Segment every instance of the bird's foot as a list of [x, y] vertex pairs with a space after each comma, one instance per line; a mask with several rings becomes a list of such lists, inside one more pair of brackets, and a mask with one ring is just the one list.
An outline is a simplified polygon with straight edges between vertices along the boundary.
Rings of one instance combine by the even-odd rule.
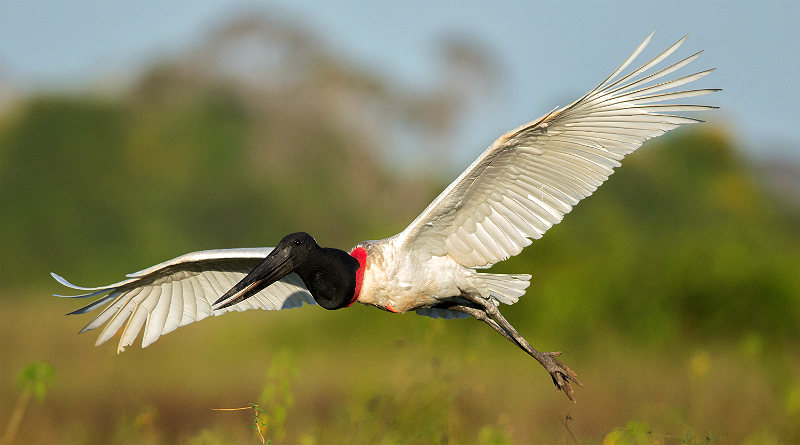
[[541, 352], [540, 362], [550, 374], [553, 381], [558, 389], [564, 391], [568, 398], [575, 403], [573, 396], [574, 391], [571, 385], [570, 381], [575, 383], [581, 387], [585, 387], [577, 378], [577, 374], [561, 362], [554, 358], [561, 355], [560, 351], [556, 352]]

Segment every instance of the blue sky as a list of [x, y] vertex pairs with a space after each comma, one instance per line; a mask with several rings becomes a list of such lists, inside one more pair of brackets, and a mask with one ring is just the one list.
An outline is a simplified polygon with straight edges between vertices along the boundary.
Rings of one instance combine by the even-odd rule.
[[722, 87], [724, 92], [702, 98], [701, 102], [722, 106], [722, 111], [708, 120], [719, 120], [730, 126], [742, 143], [755, 156], [778, 153], [800, 161], [800, 112], [797, 105], [800, 64], [800, 2], [662, 1], [613, 2], [325, 1], [154, 1], [0, 0], [0, 84], [11, 85], [15, 91], [28, 91], [38, 88], [63, 89], [88, 88], [118, 73], [136, 73], [155, 60], [189, 48], [224, 19], [253, 9], [296, 23], [316, 34], [330, 49], [360, 67], [392, 79], [410, 88], [423, 88], [436, 76], [436, 43], [441, 37], [456, 34], [481, 43], [495, 55], [505, 80], [494, 103], [484, 111], [473, 110], [465, 126], [463, 163], [473, 158], [500, 134], [576, 98], [602, 81], [652, 30], [657, 32], [643, 59], [654, 55], [684, 35], [691, 34], [678, 56], [685, 56], [703, 48], [706, 52], [691, 65], [696, 70], [717, 67], [717, 71], [698, 82], [698, 87]]

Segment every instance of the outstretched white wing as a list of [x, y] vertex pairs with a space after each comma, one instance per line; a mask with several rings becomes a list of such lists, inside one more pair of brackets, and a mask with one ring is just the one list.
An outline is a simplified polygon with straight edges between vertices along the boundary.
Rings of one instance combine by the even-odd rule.
[[51, 275], [62, 284], [71, 288], [91, 292], [69, 298], [101, 297], [92, 303], [69, 314], [81, 314], [91, 311], [110, 301], [100, 314], [82, 329], [81, 334], [107, 323], [96, 343], [100, 345], [112, 337], [123, 327], [118, 352], [131, 345], [144, 326], [142, 347], [148, 346], [160, 336], [177, 328], [212, 315], [220, 315], [226, 312], [254, 309], [277, 310], [298, 307], [304, 303], [316, 304], [299, 277], [292, 273], [246, 300], [222, 310], [212, 310], [212, 304], [256, 266], [271, 252], [272, 248], [246, 248], [201, 251], [184, 255], [133, 274], [128, 275], [129, 279], [103, 287], [89, 288], [75, 286], [56, 274]]
[[638, 148], [643, 142], [684, 124], [700, 122], [696, 119], [674, 115], [670, 112], [708, 110], [716, 107], [697, 105], [660, 104], [659, 102], [708, 94], [718, 90], [708, 89], [663, 92], [701, 78], [713, 69], [658, 83], [654, 82], [686, 65], [697, 57], [700, 52], [651, 74], [644, 75], [684, 43], [685, 37], [645, 64], [618, 79], [618, 75], [635, 59], [650, 41], [652, 33], [622, 65], [597, 87], [573, 103], [505, 134], [496, 141], [398, 236], [398, 243], [419, 255], [448, 255], [466, 267], [486, 267], [517, 254], [534, 239], [540, 238], [552, 225], [556, 224], [582, 199], [588, 196], [611, 175], [623, 157]]

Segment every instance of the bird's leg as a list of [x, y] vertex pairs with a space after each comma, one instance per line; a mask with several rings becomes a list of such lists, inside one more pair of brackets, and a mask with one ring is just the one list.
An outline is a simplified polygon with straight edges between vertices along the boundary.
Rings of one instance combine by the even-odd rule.
[[551, 375], [553, 381], [557, 388], [563, 390], [570, 400], [575, 401], [572, 395], [574, 391], [569, 382], [570, 379], [582, 387], [585, 386], [577, 380], [577, 375], [568, 367], [554, 358], [560, 355], [560, 352], [546, 352], [544, 353], [537, 351], [523, 338], [516, 331], [504, 318], [497, 309], [499, 316], [513, 332], [513, 334], [508, 331], [490, 316], [485, 309], [462, 305], [436, 306], [444, 309], [451, 310], [468, 314], [479, 320], [484, 322], [517, 346], [540, 362]]
[[524, 347], [521, 345], [504, 329], [482, 309], [463, 305], [451, 305], [445, 306], [436, 306], [445, 309], [465, 313], [472, 316], [477, 319], [486, 323], [508, 340], [524, 350]]
[[574, 402], [573, 395], [574, 391], [569, 381], [575, 382], [578, 386], [585, 387], [582, 383], [578, 381], [576, 373], [557, 359], [561, 352], [540, 352], [534, 349], [503, 316], [493, 301], [465, 293], [460, 296], [477, 307], [466, 306], [456, 307], [450, 309], [470, 314], [477, 319], [485, 322], [499, 333], [522, 349], [534, 358], [550, 373], [554, 383], [559, 389], [564, 391], [568, 398]]

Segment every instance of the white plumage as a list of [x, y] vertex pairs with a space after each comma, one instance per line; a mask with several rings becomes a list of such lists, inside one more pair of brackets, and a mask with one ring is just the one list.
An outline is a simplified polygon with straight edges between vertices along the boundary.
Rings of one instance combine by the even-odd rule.
[[685, 41], [685, 37], [646, 64], [615, 81], [615, 77], [628, 66], [650, 41], [652, 33], [623, 64], [599, 86], [571, 104], [520, 127], [500, 137], [464, 172], [399, 236], [410, 252], [420, 255], [448, 255], [466, 267], [486, 267], [517, 254], [533, 240], [540, 238], [552, 225], [556, 224], [582, 199], [588, 196], [611, 175], [624, 156], [636, 149], [646, 140], [660, 135], [683, 124], [701, 122], [697, 119], [666, 114], [672, 111], [699, 111], [714, 107], [691, 105], [661, 105], [656, 102], [702, 95], [716, 91], [711, 89], [657, 93], [699, 79], [714, 70], [709, 70], [650, 86], [643, 86], [673, 72], [695, 59], [698, 53], [647, 76], [634, 80], [671, 54]]
[[211, 250], [190, 253], [128, 275], [129, 279], [103, 287], [87, 288], [75, 286], [56, 274], [51, 274], [60, 283], [71, 288], [92, 292], [68, 298], [84, 298], [107, 294], [94, 302], [69, 314], [82, 314], [93, 310], [107, 302], [112, 301], [104, 310], [82, 329], [81, 333], [97, 328], [108, 322], [95, 344], [100, 345], [115, 335], [124, 326], [118, 347], [118, 352], [131, 345], [144, 325], [143, 347], [148, 346], [160, 336], [187, 324], [227, 312], [253, 309], [278, 310], [299, 307], [304, 303], [316, 304], [297, 274], [290, 274], [252, 297], [227, 308], [212, 310], [213, 303], [242, 278], [271, 252], [273, 248], [244, 248]]
[[[624, 75], [620, 75], [651, 40], [652, 34], [606, 80], [578, 100], [501, 136], [427, 207], [403, 232], [387, 239], [360, 243], [351, 252], [362, 249], [366, 257], [359, 267], [363, 277], [349, 279], [358, 281], [353, 300], [393, 312], [413, 311], [430, 317], [459, 318], [471, 315], [485, 322], [538, 360], [550, 372], [557, 386], [573, 399], [569, 380], [578, 383], [574, 372], [553, 358], [559, 353], [541, 353], [533, 349], [498, 312], [497, 303], [513, 304], [525, 292], [531, 276], [478, 273], [475, 268], [485, 268], [516, 254], [562, 219], [580, 200], [590, 195], [611, 175], [622, 159], [645, 141], [684, 124], [701, 121], [671, 113], [709, 110], [716, 107], [662, 102], [698, 96], [718, 91], [711, 89], [673, 91], [712, 72], [708, 70], [656, 83], [699, 57], [699, 52], [649, 74], [685, 41], [685, 37], [648, 62]], [[194, 321], [233, 310], [263, 309], [274, 310], [316, 303], [306, 283], [294, 272], [241, 301], [233, 290], [273, 250], [269, 248], [215, 250], [191, 253], [130, 275], [125, 281], [98, 288], [80, 288], [53, 274], [61, 284], [90, 292], [74, 298], [103, 296], [98, 300], [72, 313], [84, 313], [111, 302], [81, 333], [106, 324], [96, 344], [102, 344], [122, 328], [118, 351], [131, 344], [144, 325], [143, 346], [147, 346], [163, 334]]]

